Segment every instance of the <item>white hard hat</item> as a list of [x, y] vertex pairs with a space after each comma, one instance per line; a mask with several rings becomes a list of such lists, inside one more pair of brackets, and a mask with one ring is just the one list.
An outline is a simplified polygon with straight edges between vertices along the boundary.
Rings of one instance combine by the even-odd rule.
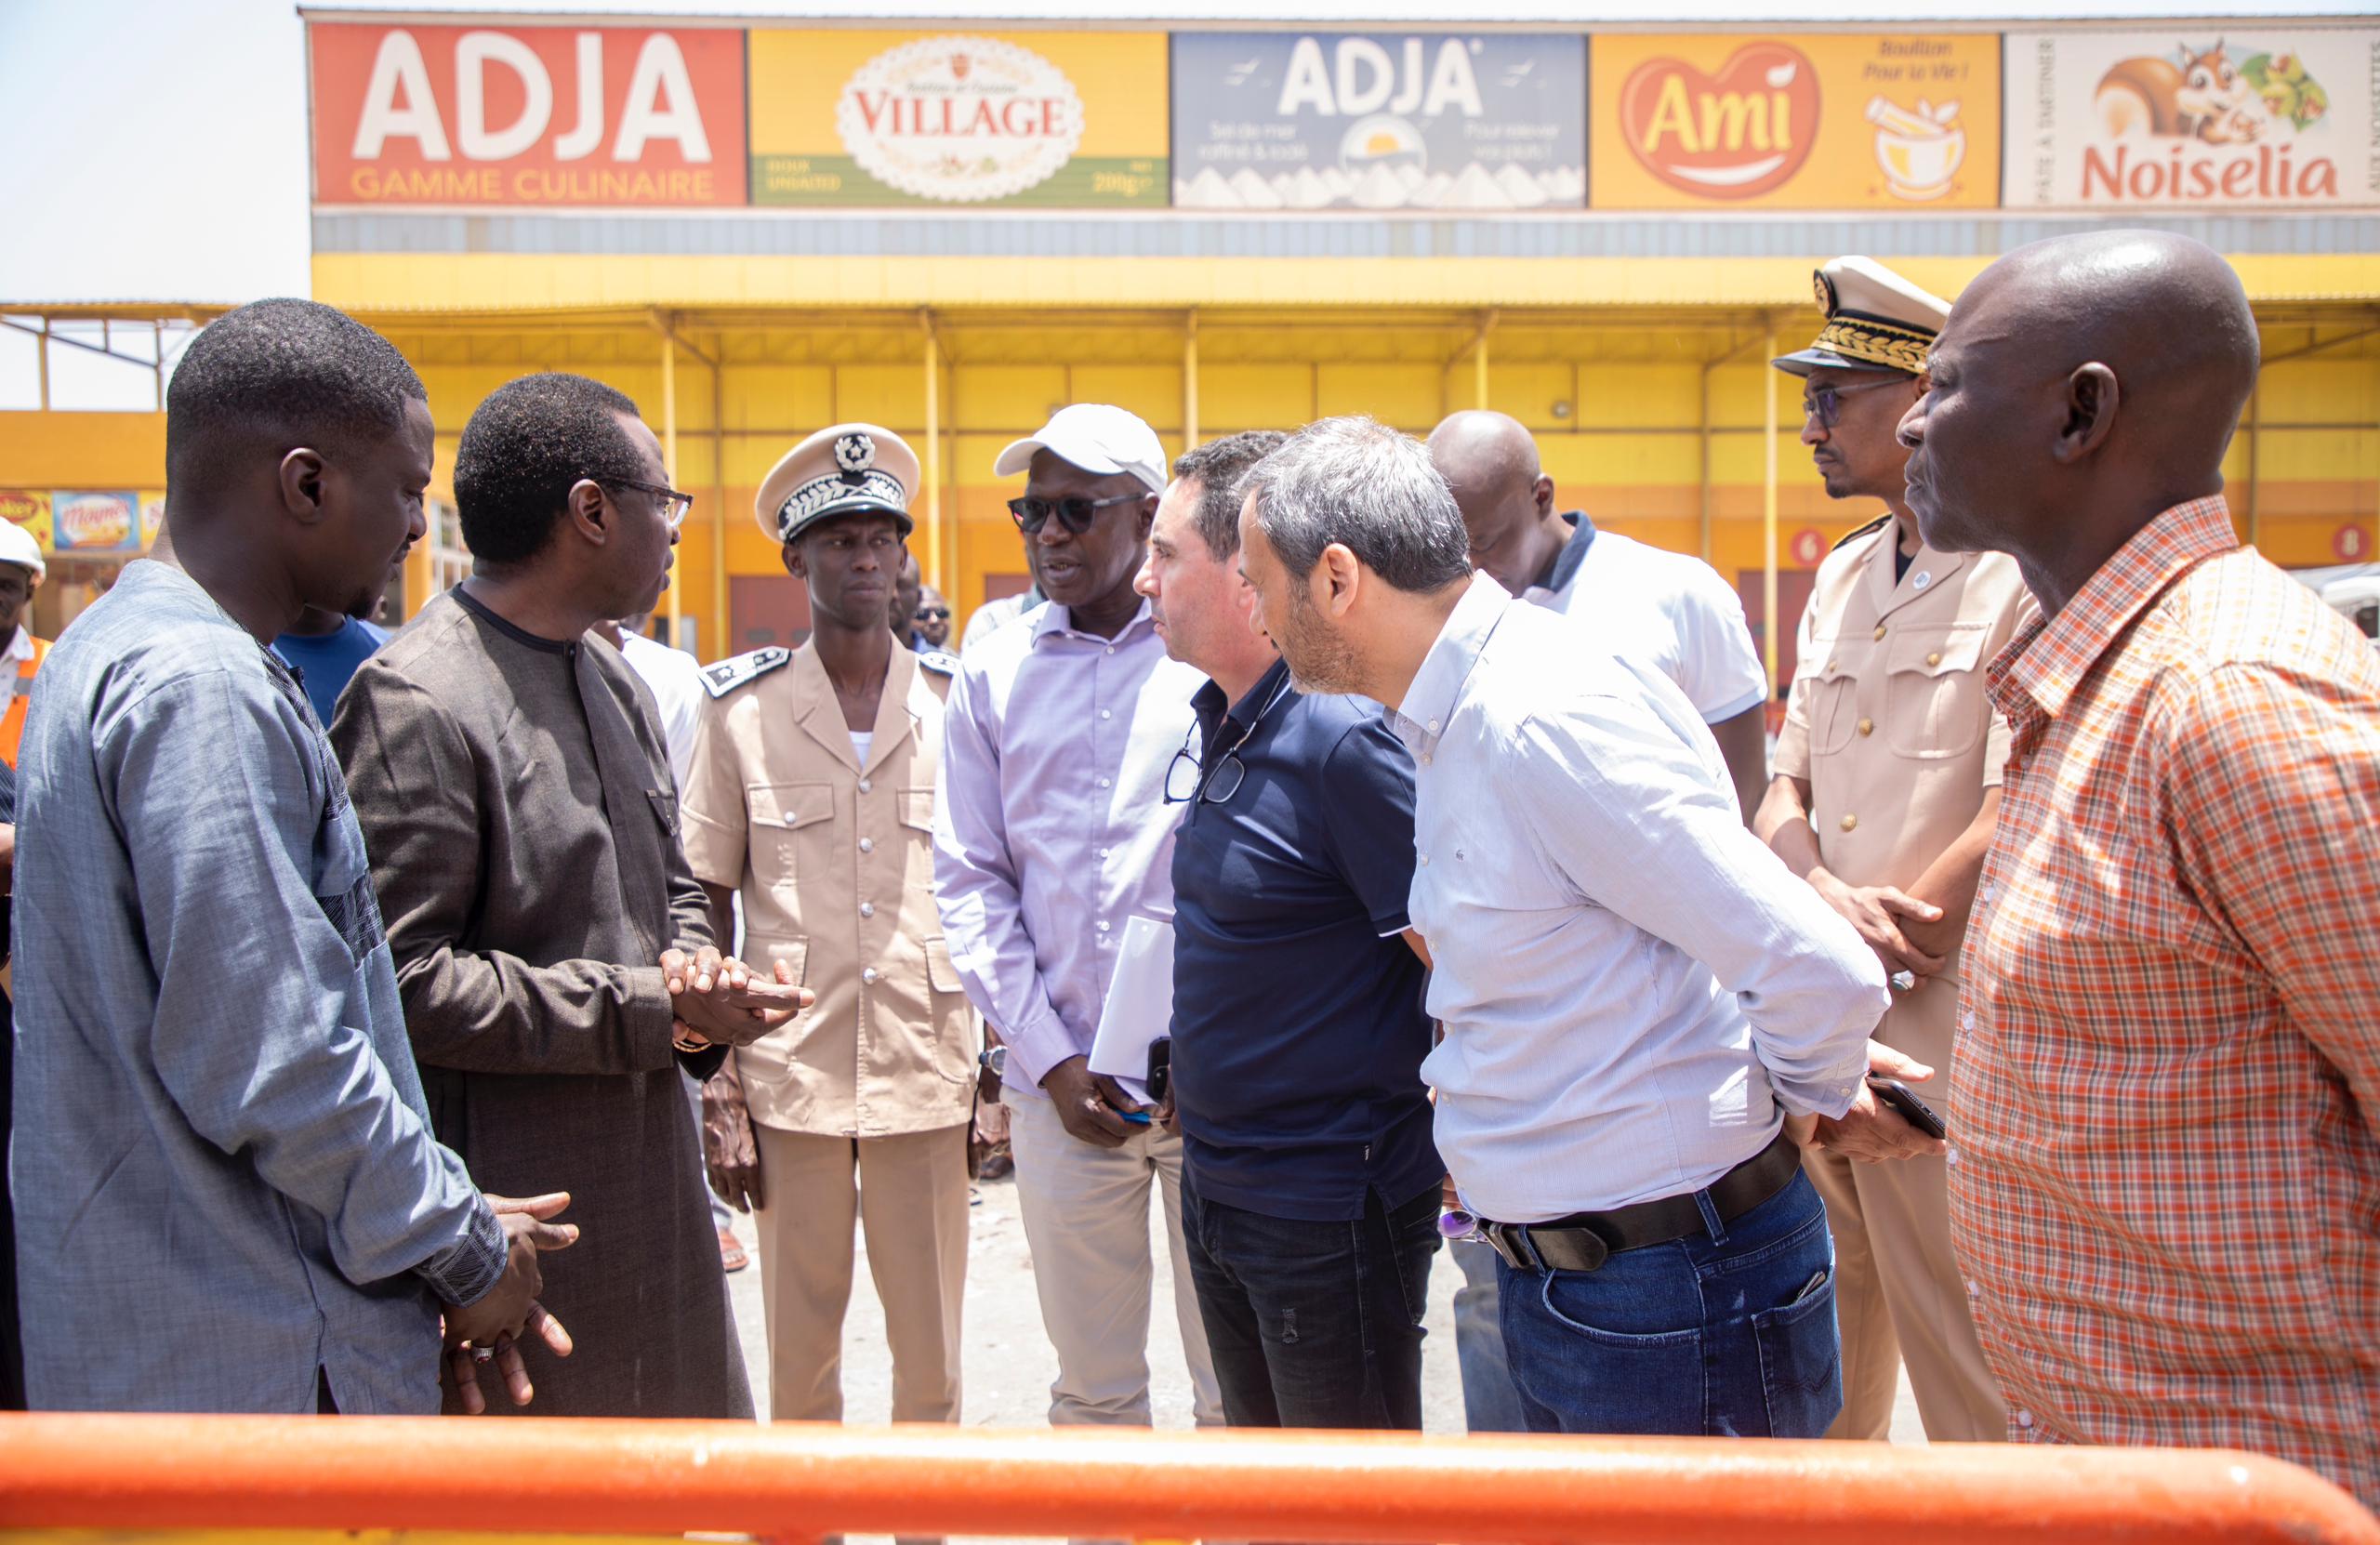
[[46, 563], [38, 545], [33, 536], [20, 525], [11, 521], [0, 520], [0, 562], [14, 563], [30, 570], [36, 578], [46, 578]]

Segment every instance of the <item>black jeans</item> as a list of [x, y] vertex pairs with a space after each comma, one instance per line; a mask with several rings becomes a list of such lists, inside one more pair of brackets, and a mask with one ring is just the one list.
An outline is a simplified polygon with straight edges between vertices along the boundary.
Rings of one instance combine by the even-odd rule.
[[1422, 1325], [1431, 1258], [1440, 1245], [1438, 1185], [1392, 1209], [1368, 1194], [1363, 1219], [1348, 1222], [1279, 1219], [1201, 1198], [1186, 1167], [1182, 1190], [1186, 1250], [1228, 1423], [1234, 1427], [1421, 1430]]

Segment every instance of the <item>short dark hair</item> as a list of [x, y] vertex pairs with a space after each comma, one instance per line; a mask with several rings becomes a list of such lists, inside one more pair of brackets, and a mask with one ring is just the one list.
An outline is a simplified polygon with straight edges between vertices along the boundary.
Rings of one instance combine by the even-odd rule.
[[563, 514], [571, 488], [579, 482], [644, 481], [647, 469], [615, 415], [641, 416], [630, 398], [600, 381], [568, 373], [543, 373], [514, 379], [491, 393], [471, 415], [459, 442], [454, 482], [458, 519], [465, 543], [477, 560], [499, 565], [523, 561], [546, 548]]
[[310, 445], [329, 454], [365, 440], [387, 439], [403, 425], [406, 401], [427, 401], [427, 392], [417, 375], [390, 341], [334, 308], [306, 299], [281, 297], [259, 300], [230, 311], [199, 331], [181, 355], [167, 388], [165, 467], [169, 488], [215, 485], [233, 474], [243, 457]]
[[1176, 459], [1172, 471], [1177, 479], [1197, 479], [1202, 486], [1195, 522], [1204, 541], [1218, 561], [1231, 559], [1239, 551], [1238, 522], [1242, 500], [1240, 483], [1247, 471], [1289, 439], [1283, 431], [1259, 429], [1239, 432], [1193, 447]]

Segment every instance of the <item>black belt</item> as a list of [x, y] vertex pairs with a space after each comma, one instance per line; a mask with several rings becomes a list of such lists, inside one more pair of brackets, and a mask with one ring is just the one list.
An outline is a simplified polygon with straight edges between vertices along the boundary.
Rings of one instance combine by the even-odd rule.
[[[1481, 1221], [1481, 1231], [1504, 1261], [1517, 1271], [1593, 1272], [1612, 1254], [1675, 1240], [1706, 1231], [1706, 1221], [1693, 1192], [1603, 1211], [1580, 1213], [1544, 1223], [1521, 1225]], [[1801, 1168], [1798, 1148], [1782, 1131], [1762, 1152], [1731, 1169], [1706, 1189], [1721, 1221], [1729, 1221], [1759, 1206], [1785, 1187]]]

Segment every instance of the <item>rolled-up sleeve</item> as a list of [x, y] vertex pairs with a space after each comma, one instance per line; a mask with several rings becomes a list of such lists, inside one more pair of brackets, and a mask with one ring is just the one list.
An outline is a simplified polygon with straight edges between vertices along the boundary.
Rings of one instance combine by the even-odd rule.
[[264, 685], [218, 672], [181, 678], [152, 692], [98, 732], [93, 751], [123, 831], [157, 986], [152, 1056], [160, 1082], [195, 1131], [322, 1220], [338, 1272], [358, 1287], [417, 1273], [448, 1302], [469, 1302], [489, 1289], [503, 1265], [502, 1233], [458, 1156], [435, 1141], [425, 1119], [403, 1097], [356, 1013], [359, 973], [382, 943], [359, 837], [350, 832], [354, 873], [342, 895], [318, 899], [311, 878], [324, 810], [338, 791], [323, 788], [313, 728]]
[[1008, 839], [998, 744], [980, 666], [965, 666], [946, 702], [942, 764], [936, 790], [934, 834], [936, 890], [945, 944], [971, 1000], [998, 1032], [1025, 1085], [1037, 1088], [1051, 1068], [1078, 1050], [1051, 1001], [1022, 913], [1022, 892]]
[[1596, 697], [1556, 715], [1530, 716], [1508, 753], [1512, 783], [1545, 854], [1586, 897], [1702, 963], [1738, 998], [1751, 1027], [1754, 1052], [1789, 1111], [1839, 1116], [1848, 1109], [1867, 1067], [1867, 1038], [1890, 1004], [1880, 964], [1853, 930], [1743, 826], [1733, 803], [1712, 786], [1696, 749], [1647, 707], [1615, 697]]

